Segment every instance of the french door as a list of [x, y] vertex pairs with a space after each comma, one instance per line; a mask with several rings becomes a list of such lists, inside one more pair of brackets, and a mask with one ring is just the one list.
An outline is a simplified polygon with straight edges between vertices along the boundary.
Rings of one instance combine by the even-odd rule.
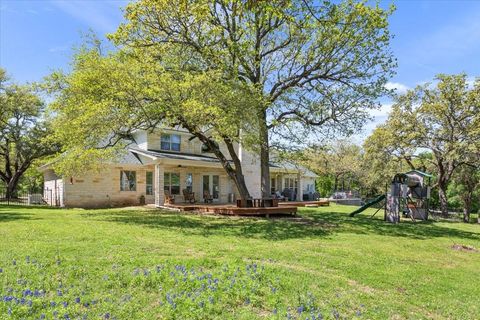
[[212, 195], [214, 201], [219, 201], [220, 187], [220, 182], [219, 175], [203, 175], [202, 180], [203, 189], [202, 190], [203, 193], [207, 192], [211, 195]]

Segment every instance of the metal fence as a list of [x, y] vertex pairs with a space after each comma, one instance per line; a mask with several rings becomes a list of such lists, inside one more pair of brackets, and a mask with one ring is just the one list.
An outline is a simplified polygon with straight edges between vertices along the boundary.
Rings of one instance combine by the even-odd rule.
[[0, 184], [0, 204], [15, 205], [42, 205], [57, 206], [59, 203], [59, 199], [57, 199], [59, 194], [58, 190], [51, 190], [47, 189], [35, 188], [17, 190], [12, 194], [8, 195], [6, 186]]

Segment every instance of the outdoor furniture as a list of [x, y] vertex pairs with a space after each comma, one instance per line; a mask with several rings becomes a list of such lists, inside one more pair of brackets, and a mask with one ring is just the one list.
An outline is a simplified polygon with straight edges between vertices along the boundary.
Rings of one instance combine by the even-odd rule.
[[175, 199], [173, 195], [172, 196], [168, 190], [165, 190], [164, 193], [165, 197], [164, 202], [166, 204], [173, 204], [175, 203]]
[[296, 199], [296, 194], [294, 190], [289, 188], [285, 188], [282, 194], [289, 201], [295, 201]]
[[206, 190], [203, 193], [203, 198], [205, 203], [212, 203], [213, 201], [213, 196], [208, 192], [210, 191]]
[[251, 199], [241, 200], [243, 199], [237, 199], [236, 201], [237, 207], [242, 208], [249, 208], [253, 207], [253, 200]]
[[280, 201], [284, 201], [287, 199], [278, 191], [276, 191], [273, 195], [272, 193], [272, 198], [277, 199]]
[[185, 189], [183, 191], [184, 202], [194, 203], [196, 202], [195, 197], [195, 193], [190, 191], [191, 190]]
[[275, 198], [264, 198], [263, 197], [261, 206], [264, 207], [278, 207], [279, 199]]

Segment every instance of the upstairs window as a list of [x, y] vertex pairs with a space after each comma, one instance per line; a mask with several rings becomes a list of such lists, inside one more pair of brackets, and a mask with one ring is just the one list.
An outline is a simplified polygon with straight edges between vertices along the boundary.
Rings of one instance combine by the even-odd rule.
[[120, 190], [123, 191], [136, 191], [136, 172], [134, 171], [121, 171], [120, 174]]
[[161, 150], [170, 151], [180, 151], [181, 136], [176, 134], [162, 134], [161, 137]]

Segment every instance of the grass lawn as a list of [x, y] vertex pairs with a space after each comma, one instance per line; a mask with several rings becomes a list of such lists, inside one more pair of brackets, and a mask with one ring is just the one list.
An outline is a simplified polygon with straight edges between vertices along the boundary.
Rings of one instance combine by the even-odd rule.
[[174, 319], [252, 319], [256, 318], [325, 319], [480, 319], [480, 251], [456, 250], [452, 248], [455, 243], [480, 248], [480, 225], [443, 221], [438, 222], [389, 224], [367, 217], [371, 210], [354, 218], [347, 217], [353, 207], [332, 205], [322, 209], [299, 209], [299, 217], [291, 219], [232, 218], [181, 214], [145, 209], [70, 210], [33, 207], [0, 206], [0, 318], [5, 319]]

